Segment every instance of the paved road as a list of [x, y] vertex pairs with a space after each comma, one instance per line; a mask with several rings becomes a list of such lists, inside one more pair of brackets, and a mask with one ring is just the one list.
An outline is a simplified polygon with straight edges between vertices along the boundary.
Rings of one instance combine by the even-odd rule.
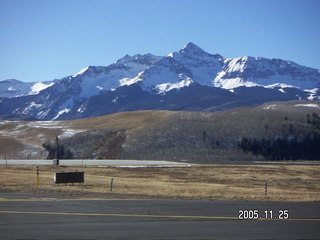
[[[127, 166], [136, 167], [156, 166], [159, 167], [189, 167], [192, 165], [188, 163], [168, 161], [144, 160], [102, 160], [84, 159], [86, 160], [78, 159], [74, 159], [72, 160], [60, 160], [60, 165], [75, 165], [108, 166], [129, 167]], [[264, 162], [250, 161], [223, 161], [219, 162], [215, 162], [215, 164], [230, 164], [253, 165], [320, 165], [320, 161], [306, 161], [276, 162], [277, 161], [270, 162], [262, 161]], [[0, 160], [0, 165], [22, 166], [39, 165], [53, 165], [53, 160], [38, 160]]]
[[[96, 199], [37, 198], [31, 195], [16, 194], [18, 195], [0, 193], [0, 239], [149, 239], [233, 239], [320, 239], [320, 203], [244, 202], [206, 201], [171, 200], [136, 200]], [[275, 218], [280, 210], [289, 210], [289, 220], [263, 220], [239, 220], [238, 216], [241, 209], [256, 209], [263, 214], [264, 210], [272, 210]]]
[[[139, 160], [89, 160], [76, 159], [72, 160], [60, 160], [59, 163], [61, 165], [84, 165], [107, 166], [119, 166], [117, 167], [126, 166], [140, 167], [145, 166], [156, 166], [160, 167], [163, 166], [170, 167], [176, 166], [183, 167], [187, 167], [192, 166], [186, 163], [166, 161]], [[53, 165], [53, 160], [0, 160], [0, 165], [5, 165], [12, 166], [16, 165], [20, 166], [39, 165]]]

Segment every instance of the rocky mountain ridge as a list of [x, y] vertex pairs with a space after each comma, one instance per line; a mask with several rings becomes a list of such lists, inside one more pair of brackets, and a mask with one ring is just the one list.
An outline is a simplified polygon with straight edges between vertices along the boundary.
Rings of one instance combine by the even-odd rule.
[[42, 120], [72, 119], [104, 115], [104, 114], [136, 110], [176, 110], [215, 111], [242, 106], [253, 106], [270, 101], [283, 101], [300, 99], [317, 100], [320, 95], [320, 71], [299, 65], [293, 62], [279, 59], [274, 59], [243, 57], [231, 59], [208, 53], [193, 43], [188, 43], [180, 51], [170, 53], [166, 56], [162, 57], [149, 54], [142, 55], [138, 54], [133, 56], [126, 55], [115, 63], [108, 66], [90, 66], [71, 76], [58, 80], [39, 91], [25, 93], [24, 96], [0, 95], [4, 97], [0, 102], [0, 114], [26, 114]]

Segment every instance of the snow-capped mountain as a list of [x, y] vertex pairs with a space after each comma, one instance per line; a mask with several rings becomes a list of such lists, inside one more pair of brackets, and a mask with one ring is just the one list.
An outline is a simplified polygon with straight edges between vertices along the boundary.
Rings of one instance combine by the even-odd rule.
[[[121, 111], [149, 109], [216, 111], [238, 106], [256, 105], [268, 101], [281, 101], [299, 99], [307, 99], [312, 100], [319, 99], [320, 91], [320, 71], [299, 65], [293, 62], [279, 59], [274, 59], [243, 57], [231, 59], [208, 53], [192, 43], [188, 43], [179, 52], [173, 52], [161, 57], [150, 54], [130, 56], [126, 55], [115, 63], [108, 66], [90, 66], [71, 76], [46, 84], [37, 83], [29, 84], [25, 91], [15, 95], [4, 95], [0, 103], [0, 114], [28, 114], [40, 119], [50, 120], [88, 117]], [[6, 89], [16, 89], [12, 86], [6, 85]], [[24, 94], [24, 96], [9, 98], [15, 96]]]
[[150, 54], [142, 55], [138, 54], [138, 55], [131, 56], [127, 55], [120, 59], [114, 64], [112, 64], [107, 67], [102, 67], [90, 66], [83, 69], [78, 73], [68, 78], [73, 82], [78, 82], [80, 87], [80, 91], [77, 97], [86, 98], [98, 94], [102, 91], [106, 91], [115, 89], [120, 86], [126, 85], [130, 85], [135, 82], [133, 79], [140, 73], [144, 71], [149, 67], [155, 62], [162, 58]]
[[0, 97], [12, 98], [15, 97], [29, 95], [35, 95], [39, 93], [41, 91], [53, 85], [55, 81], [35, 82], [25, 82], [14, 79], [9, 79], [1, 81], [0, 82]]
[[301, 66], [293, 62], [279, 59], [273, 59], [246, 57], [235, 58], [233, 59], [223, 57], [217, 54], [213, 55], [206, 52], [192, 43], [188, 43], [185, 47], [178, 52], [169, 53], [166, 57], [156, 62], [131, 82], [134, 83], [140, 81], [146, 90], [153, 89], [159, 93], [163, 93], [168, 91], [190, 85], [190, 83], [196, 83], [203, 86], [216, 87], [231, 90], [242, 86], [247, 87], [261, 86], [261, 87], [282, 89], [294, 87], [303, 90], [311, 90], [320, 87], [320, 71], [312, 68]]
[[53, 82], [24, 82], [14, 79], [6, 79], [8, 80], [0, 81], [0, 97], [6, 97], [10, 98], [19, 96], [28, 95], [32, 95], [37, 94], [44, 89], [53, 85]]
[[294, 62], [277, 59], [256, 58], [250, 57], [238, 57], [240, 58], [226, 59], [225, 58], [222, 71], [217, 76], [214, 82], [214, 86], [229, 89], [233, 89], [242, 86], [250, 87], [255, 86], [261, 86], [273, 88], [274, 87], [296, 87], [302, 89], [311, 89], [319, 87], [319, 77], [320, 71], [318, 70], [298, 65]]
[[188, 86], [192, 83], [196, 83], [205, 86], [213, 87], [213, 78], [222, 68], [223, 57], [219, 55], [212, 55], [204, 51], [194, 44], [189, 42], [185, 47], [178, 52], [171, 53], [162, 59], [156, 62], [145, 71], [139, 75], [137, 81], [141, 81], [141, 83], [146, 90], [153, 90], [162, 94], [173, 89], [178, 89], [182, 87]]

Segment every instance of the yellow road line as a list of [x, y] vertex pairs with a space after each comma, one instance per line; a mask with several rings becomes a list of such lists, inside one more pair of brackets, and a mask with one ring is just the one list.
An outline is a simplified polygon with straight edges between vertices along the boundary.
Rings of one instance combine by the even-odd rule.
[[184, 216], [164, 215], [157, 215], [137, 214], [126, 214], [106, 213], [77, 213], [57, 212], [43, 212], [23, 211], [0, 211], [0, 213], [17, 214], [34, 214], [55, 215], [67, 215], [88, 216], [107, 216], [128, 217], [139, 217], [160, 218], [183, 218], [204, 219], [234, 219], [232, 220], [239, 219], [236, 217], [226, 217], [206, 216]]
[[56, 198], [34, 198], [18, 199], [14, 199], [0, 198], [0, 202], [19, 202], [44, 201], [114, 201], [123, 201], [130, 200], [128, 201], [141, 200], [148, 200], [146, 199], [117, 199], [109, 198], [111, 199], [97, 198], [84, 198], [70, 199], [66, 199], [60, 198], [62, 199]]
[[[179, 218], [200, 219], [216, 219], [235, 220], [240, 220], [236, 217], [214, 216], [189, 216], [167, 215], [158, 215], [136, 214], [127, 214], [105, 213], [79, 213], [57, 212], [45, 212], [23, 211], [0, 211], [0, 213], [11, 214], [30, 214], [51, 215], [66, 215], [87, 216], [105, 216], [126, 217], [137, 217], [158, 218]], [[250, 221], [255, 220], [264, 220], [269, 221], [267, 220], [286, 221], [320, 221], [320, 219], [270, 219], [260, 218], [258, 219], [253, 219]], [[244, 221], [246, 220], [242, 220], [240, 221]]]

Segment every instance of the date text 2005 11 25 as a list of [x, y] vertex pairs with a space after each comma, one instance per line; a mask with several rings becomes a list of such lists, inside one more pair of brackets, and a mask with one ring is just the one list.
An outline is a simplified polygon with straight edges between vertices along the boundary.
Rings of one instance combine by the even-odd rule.
[[256, 210], [239, 210], [238, 214], [239, 212], [238, 218], [242, 220], [264, 219], [288, 219], [289, 217], [289, 210], [276, 210], [278, 211], [270, 210], [265, 210], [261, 211], [254, 209]]

